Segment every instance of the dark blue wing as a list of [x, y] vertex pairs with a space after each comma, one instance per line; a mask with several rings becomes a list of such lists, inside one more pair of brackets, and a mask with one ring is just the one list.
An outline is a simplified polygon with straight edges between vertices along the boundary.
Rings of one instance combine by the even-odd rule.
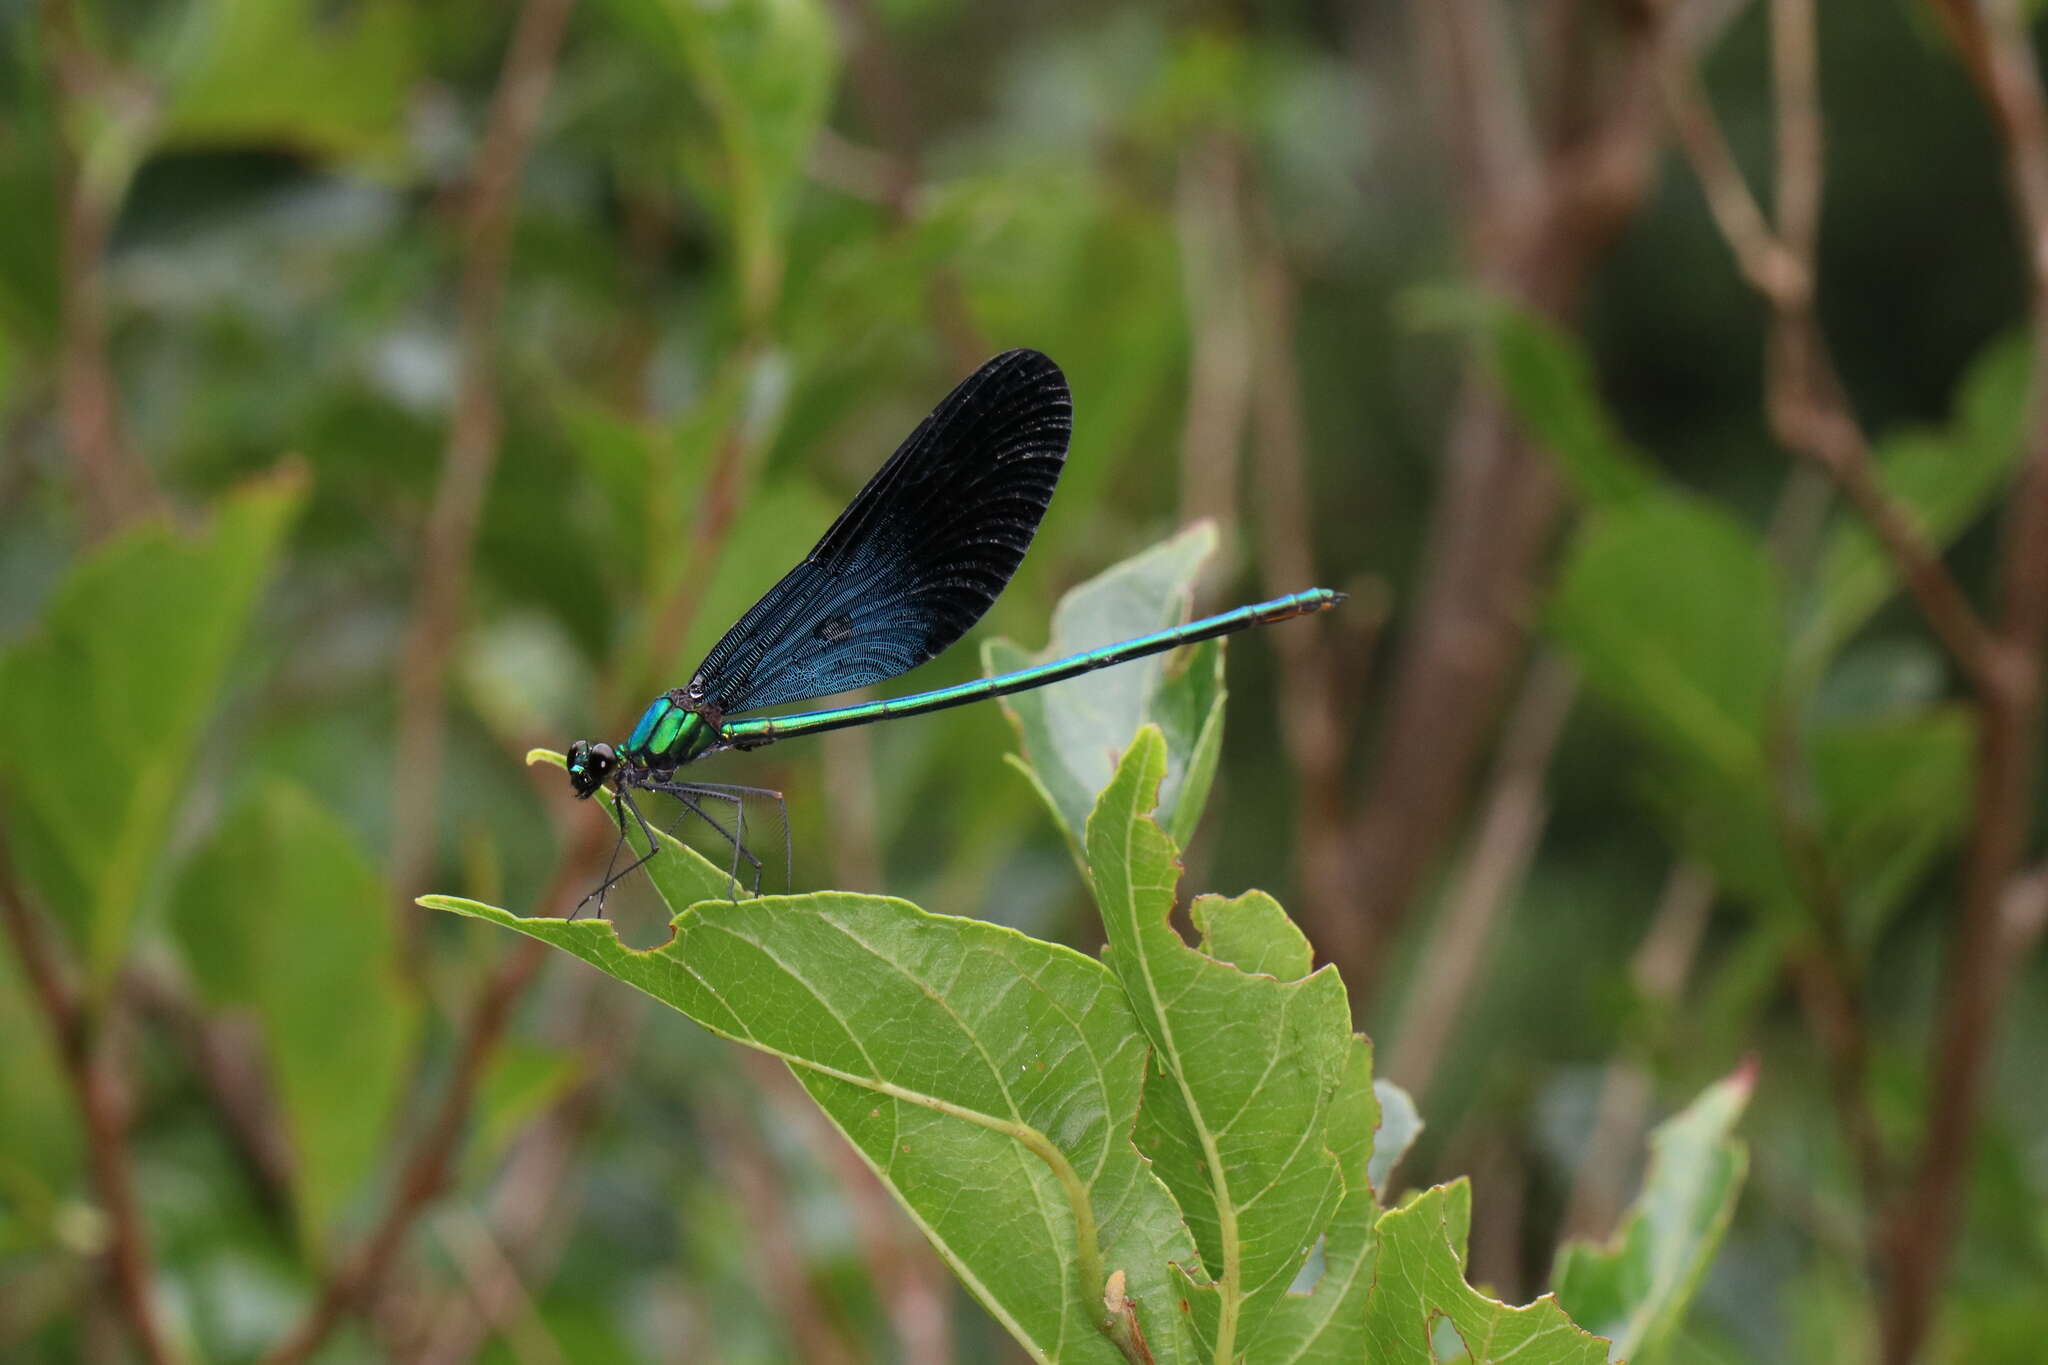
[[728, 714], [838, 693], [898, 676], [948, 648], [982, 616], [1008, 582], [1027, 551], [1063, 468], [1071, 425], [1071, 398], [1063, 375], [1052, 361], [1036, 351], [1015, 350], [991, 359], [947, 396], [879, 470], [806, 557], [739, 620], [696, 669], [689, 691]]

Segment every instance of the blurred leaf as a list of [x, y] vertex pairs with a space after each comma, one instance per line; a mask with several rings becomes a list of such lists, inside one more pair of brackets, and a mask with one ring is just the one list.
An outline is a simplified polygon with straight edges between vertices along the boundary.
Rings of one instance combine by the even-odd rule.
[[[1928, 542], [1939, 548], [1952, 542], [1992, 502], [2024, 448], [2023, 436], [2031, 352], [2024, 336], [2008, 336], [1983, 348], [1961, 383], [1955, 414], [1946, 430], [1912, 432], [1887, 438], [1873, 452], [1881, 487], [1906, 511]], [[1893, 562], [1852, 508], [1837, 512], [1821, 554], [1810, 614], [1800, 625], [1794, 652], [1803, 669], [1817, 670], [1899, 587]]]
[[1491, 300], [1483, 315], [1491, 365], [1504, 396], [1529, 434], [1555, 457], [1581, 498], [1592, 506], [1639, 503], [1656, 488], [1656, 475], [1645, 459], [1618, 434], [1599, 395], [1592, 365], [1578, 341], [1542, 318], [1505, 300]]
[[1640, 783], [1647, 801], [1680, 847], [1713, 871], [1717, 884], [1767, 915], [1790, 920], [1798, 916], [1802, 898], [1794, 882], [1779, 817], [1782, 803], [1772, 774], [1760, 771], [1737, 778], [1668, 761], [1653, 766]]
[[686, 165], [724, 211], [736, 248], [743, 313], [753, 328], [766, 324], [780, 291], [790, 204], [801, 185], [813, 141], [829, 107], [838, 66], [832, 21], [817, 0], [613, 0], [613, 11], [683, 75], [711, 113], [716, 129], [715, 145], [690, 147]]
[[1642, 1190], [1614, 1238], [1604, 1247], [1574, 1240], [1562, 1248], [1552, 1278], [1557, 1298], [1577, 1320], [1612, 1341], [1611, 1358], [1647, 1365], [1664, 1357], [1731, 1219], [1747, 1168], [1747, 1149], [1730, 1135], [1750, 1099], [1754, 1070], [1746, 1067], [1709, 1088], [1684, 1111], [1663, 1123], [1651, 1136], [1652, 1155]]
[[1259, 1339], [1259, 1321], [1291, 1283], [1308, 1249], [1327, 1226], [1344, 1191], [1344, 1179], [1325, 1137], [1333, 1101], [1350, 1064], [1349, 1005], [1333, 967], [1311, 973], [1310, 946], [1277, 903], [1260, 891], [1231, 900], [1198, 898], [1191, 914], [1203, 936], [1200, 950], [1184, 944], [1168, 921], [1179, 877], [1178, 850], [1150, 816], [1166, 771], [1165, 743], [1156, 727], [1147, 726], [1131, 744], [1087, 823], [1087, 854], [1108, 943], [1102, 957], [1127, 991], [1156, 1052], [1136, 1139], [1180, 1205], [1196, 1237], [1207, 1279], [1186, 1262], [1195, 1329], [1220, 1359]]
[[0, 324], [25, 348], [42, 355], [55, 347], [60, 329], [60, 272], [50, 267], [59, 257], [60, 196], [56, 161], [60, 145], [51, 110], [25, 90], [29, 98], [11, 101], [4, 127], [11, 136], [0, 135], [0, 198], [10, 209], [0, 215]]
[[0, 953], [0, 1034], [11, 1041], [0, 1053], [0, 1094], [5, 1096], [6, 1123], [0, 1125], [0, 1258], [36, 1249], [58, 1239], [60, 1208], [76, 1184], [83, 1145], [78, 1126], [74, 1099], [59, 1068], [49, 1038], [49, 1023], [40, 1016], [14, 952]]
[[528, 1122], [565, 1095], [584, 1073], [580, 1061], [569, 1053], [512, 1040], [493, 1053], [478, 1090], [476, 1131], [464, 1155], [472, 1171], [485, 1172], [496, 1162]]
[[161, 141], [169, 145], [190, 144], [286, 146], [317, 157], [395, 160], [402, 147], [405, 109], [416, 82], [411, 10], [399, 0], [360, 0], [341, 9], [320, 0], [200, 0], [186, 7], [171, 55]]
[[1951, 848], [1964, 826], [1968, 814], [1974, 728], [1972, 714], [1963, 706], [1944, 706], [1913, 714], [1839, 724], [1816, 733], [1809, 744], [1814, 785], [1821, 804], [1829, 860], [1849, 897], [1852, 927], [1866, 944], [1880, 932], [1935, 859]]
[[980, 332], [1004, 345], [1031, 345], [1058, 359], [1073, 389], [1076, 419], [1059, 500], [1066, 512], [1049, 531], [1088, 546], [1107, 513], [1130, 502], [1104, 493], [1112, 476], [1136, 467], [1157, 484], [1158, 468], [1133, 456], [1158, 436], [1169, 439], [1184, 403], [1187, 378], [1187, 322], [1177, 236], [1170, 216], [1076, 173], [1073, 162], [1064, 156], [1044, 165], [1003, 166], [999, 171], [946, 183], [932, 192], [928, 231], [948, 247], [942, 259], [957, 272]]
[[1575, 1326], [1553, 1297], [1546, 1296], [1523, 1308], [1509, 1307], [1485, 1296], [1465, 1283], [1464, 1262], [1471, 1215], [1471, 1189], [1465, 1180], [1428, 1190], [1401, 1208], [1387, 1211], [1378, 1221], [1376, 1256], [1371, 1271], [1375, 1291], [1368, 1298], [1364, 1349], [1344, 1357], [1350, 1361], [1369, 1360], [1375, 1365], [1433, 1365], [1438, 1359], [1438, 1323], [1447, 1323], [1466, 1354], [1449, 1358], [1477, 1365], [1512, 1361], [1516, 1365], [1606, 1365], [1606, 1343]]
[[335, 1234], [340, 1215], [376, 1167], [406, 1079], [420, 1009], [395, 972], [396, 946], [386, 889], [347, 832], [299, 788], [275, 782], [230, 813], [212, 840], [185, 868], [173, 900], [172, 923], [204, 995], [215, 1006], [252, 1008], [262, 1024], [262, 1042], [280, 1096], [292, 1152], [299, 1227], [303, 1245], [317, 1254]]
[[262, 480], [224, 501], [208, 534], [190, 539], [159, 525], [142, 526], [109, 542], [73, 569], [45, 612], [42, 628], [0, 658], [0, 765], [4, 765], [14, 849], [52, 911], [82, 941], [96, 983], [107, 983], [124, 955], [135, 917], [149, 894], [195, 747], [216, 705], [227, 668], [303, 490], [295, 474]]
[[[1192, 836], [1212, 782], [1221, 745], [1225, 691], [1219, 642], [1205, 642], [1187, 652], [1183, 665], [1170, 672], [1166, 654], [1134, 661], [1062, 684], [1005, 698], [1001, 703], [1018, 731], [1025, 757], [1010, 761], [1032, 781], [1079, 856], [1081, 839], [1097, 792], [1116, 770], [1121, 750], [1142, 725], [1158, 724], [1168, 740], [1168, 775], [1160, 790], [1160, 806], [1168, 835], [1179, 844]], [[1072, 589], [1059, 600], [1047, 648], [1033, 655], [1003, 638], [983, 644], [984, 670], [993, 676], [1156, 631], [1186, 621], [1194, 586], [1217, 541], [1215, 525], [1204, 521]]]
[[1719, 512], [1689, 500], [1660, 497], [1599, 513], [1584, 527], [1565, 567], [1550, 614], [1551, 624], [1593, 687], [1640, 730], [1680, 761], [1737, 784], [1764, 772], [1768, 719], [1780, 671], [1782, 607], [1777, 571], [1754, 536]]
[[1171, 1201], [1128, 1140], [1138, 1107], [1146, 1047], [1121, 992], [1099, 962], [997, 926], [929, 914], [900, 900], [836, 893], [727, 902], [725, 871], [663, 834], [664, 853], [647, 866], [666, 900], [690, 905], [675, 916], [670, 942], [640, 953], [623, 946], [607, 922], [518, 919], [501, 910], [449, 897], [426, 897], [421, 903], [496, 922], [556, 945], [680, 1011], [713, 1032], [780, 1057], [908, 1208], [969, 1289], [1019, 1340], [1048, 1360], [1115, 1362], [1120, 1356], [1093, 1325], [1103, 1289], [1078, 1284], [1071, 1204], [1040, 1150], [1069, 1162], [1099, 1219], [1104, 1266], [1125, 1269], [1160, 1364], [1185, 1358], [1173, 1348], [1177, 1329], [1165, 1309], [1181, 1292], [1168, 1263], [1192, 1261], [1194, 1249]]

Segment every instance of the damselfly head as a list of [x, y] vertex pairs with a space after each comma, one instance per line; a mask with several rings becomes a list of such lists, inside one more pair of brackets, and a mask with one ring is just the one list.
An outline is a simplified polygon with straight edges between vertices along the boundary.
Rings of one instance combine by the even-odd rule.
[[571, 746], [567, 756], [567, 769], [576, 796], [580, 799], [587, 799], [597, 791], [617, 767], [617, 759], [611, 745], [602, 742], [595, 744], [579, 739]]

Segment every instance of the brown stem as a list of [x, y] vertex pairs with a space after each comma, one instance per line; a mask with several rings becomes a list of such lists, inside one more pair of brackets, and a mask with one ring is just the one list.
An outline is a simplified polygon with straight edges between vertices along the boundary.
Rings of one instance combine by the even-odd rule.
[[[707, 583], [722, 554], [740, 506], [752, 462], [752, 444], [737, 418], [720, 439], [704, 494], [697, 504], [695, 522], [690, 533], [688, 557], [648, 633], [645, 666], [657, 675], [665, 674], [688, 637], [705, 597], [696, 585]], [[621, 680], [636, 686], [642, 679], [627, 677]], [[736, 363], [747, 364], [744, 351]]]
[[[885, 25], [869, 0], [835, 0], [835, 8], [850, 33], [849, 64], [852, 87], [887, 154], [875, 162], [881, 170], [880, 196], [898, 232], [916, 224], [923, 173], [923, 139], [910, 81]], [[945, 344], [955, 367], [964, 371], [979, 363], [992, 349], [974, 322], [961, 279], [955, 270], [943, 265], [928, 274], [925, 305], [932, 325]]]
[[153, 1272], [147, 1232], [135, 1191], [127, 1142], [126, 1086], [106, 1043], [105, 1019], [96, 1027], [65, 973], [39, 919], [27, 908], [4, 847], [0, 844], [0, 919], [52, 1039], [61, 1068], [74, 1094], [84, 1131], [88, 1171], [108, 1222], [110, 1236], [104, 1266], [107, 1283], [125, 1329], [138, 1353], [153, 1365], [168, 1365], [178, 1359], [164, 1334], [151, 1298]]
[[460, 629], [476, 533], [500, 448], [497, 329], [510, 254], [519, 179], [531, 146], [574, 0], [527, 0], [521, 10], [501, 71], [464, 216], [462, 265], [457, 302], [458, 388], [440, 478], [422, 539], [418, 589], [400, 664], [391, 868], [404, 944], [415, 945], [420, 918], [412, 905], [433, 860], [445, 724], [444, 707], [448, 662]]
[[458, 1268], [471, 1299], [491, 1329], [506, 1339], [514, 1359], [524, 1365], [565, 1365], [569, 1358], [549, 1331], [522, 1282], [520, 1272], [490, 1230], [473, 1212], [463, 1210], [451, 1213], [439, 1223], [442, 1238]]
[[[1366, 1001], [1386, 949], [1456, 821], [1503, 691], [1526, 647], [1526, 602], [1563, 502], [1550, 463], [1518, 433], [1480, 372], [1469, 371], [1446, 446], [1444, 488], [1433, 509], [1425, 578], [1393, 673], [1380, 750], [1354, 836], [1357, 908], [1328, 946], [1345, 973], [1355, 1004]], [[1480, 0], [1417, 0], [1411, 10], [1434, 59], [1433, 86], [1446, 92], [1476, 270], [1486, 283], [1552, 319], [1571, 313], [1593, 268], [1635, 209], [1649, 181], [1659, 131], [1654, 112], [1655, 27], [1628, 9], [1588, 11], [1588, 19], [1620, 13], [1618, 59], [1597, 72], [1575, 73], [1596, 90], [1585, 125], [1559, 130], [1540, 154], [1514, 99], [1516, 84], [1503, 65], [1498, 13]]]
[[758, 1094], [772, 1107], [776, 1123], [794, 1132], [836, 1179], [851, 1211], [856, 1244], [897, 1337], [898, 1358], [907, 1365], [944, 1365], [955, 1358], [948, 1310], [952, 1282], [950, 1274], [854, 1147], [829, 1123], [782, 1062], [748, 1049], [738, 1058]]
[[[1815, 185], [1811, 199], [1781, 186], [1782, 236], [1773, 233], [1736, 173], [1690, 68], [1672, 72], [1668, 87], [1674, 119], [1744, 273], [1774, 309], [1770, 410], [1780, 440], [1824, 469], [1863, 516], [1895, 563], [1910, 595], [1973, 689], [1978, 715], [1974, 818], [1965, 854], [1961, 909], [1945, 971], [1930, 1060], [1928, 1129], [1906, 1189], [1887, 1213], [1876, 1251], [1884, 1272], [1880, 1340], [1886, 1365], [1908, 1365], [1924, 1347], [1957, 1234], [1988, 1063], [2011, 974], [2005, 919], [2030, 824], [2041, 719], [2041, 656], [2048, 643], [2048, 275], [2048, 108], [2017, 4], [2002, 0], [1981, 7], [1941, 0], [1937, 6], [1979, 77], [2005, 145], [2008, 175], [2033, 283], [2033, 403], [2025, 455], [2002, 539], [1998, 622], [1987, 626], [1906, 514], [1882, 492], [1812, 313], [1811, 219], [1817, 211], [1818, 131], [1813, 106], [1811, 11], [1809, 0], [1777, 0], [1778, 92], [1792, 130], [1781, 130], [1781, 158]], [[1832, 1049], [1854, 1042], [1849, 1021], [1832, 1018], [1854, 1004], [1823, 980], [1817, 1014]]]
[[[1279, 666], [1278, 721], [1296, 783], [1294, 862], [1304, 922], [1315, 942], [1327, 942], [1335, 924], [1355, 913], [1345, 792], [1346, 757], [1353, 737], [1342, 671], [1332, 644], [1336, 628], [1347, 625], [1369, 644], [1382, 619], [1354, 601], [1351, 619], [1335, 623], [1319, 617], [1299, 631], [1277, 632], [1269, 639]], [[1300, 380], [1295, 361], [1295, 285], [1270, 231], [1253, 269], [1252, 308], [1257, 363], [1252, 397], [1258, 478], [1257, 529], [1261, 579], [1272, 596], [1317, 581]]]
[[788, 1333], [795, 1359], [827, 1365], [851, 1365], [857, 1356], [842, 1327], [820, 1297], [786, 1195], [786, 1180], [752, 1118], [727, 1103], [713, 1100], [698, 1108], [697, 1119], [709, 1138], [709, 1155], [745, 1211], [749, 1233], [745, 1242], [756, 1288]]
[[416, 1220], [425, 1212], [445, 1184], [483, 1070], [508, 1025], [511, 1009], [546, 957], [546, 947], [536, 941], [512, 951], [471, 1010], [450, 1080], [439, 1104], [400, 1175], [385, 1212], [362, 1247], [343, 1269], [328, 1278], [313, 1305], [289, 1335], [264, 1358], [269, 1365], [308, 1360], [349, 1310], [365, 1300], [388, 1273]]
[[[264, 1358], [269, 1365], [307, 1360], [352, 1308], [369, 1300], [390, 1271], [413, 1226], [441, 1192], [454, 1161], [482, 1073], [508, 1028], [512, 1010], [547, 957], [547, 947], [536, 940], [517, 947], [502, 961], [470, 1009], [442, 1097], [417, 1139], [378, 1221], [356, 1254], [327, 1279], [313, 1304], [288, 1336]], [[571, 889], [588, 881], [609, 844], [603, 826], [588, 820], [560, 861], [539, 903], [546, 908], [558, 905]]]
[[[75, 0], [43, 0], [43, 27], [59, 101], [58, 120], [61, 131], [59, 260], [60, 332], [57, 373], [60, 425], [78, 476], [88, 526], [96, 539], [161, 506], [161, 498], [146, 464], [130, 449], [122, 427], [119, 393], [109, 353], [105, 267], [106, 246], [148, 114], [138, 87], [117, 77], [102, 64], [85, 38]], [[93, 153], [107, 147], [95, 173]]]
[[1385, 1072], [1422, 1100], [1441, 1057], [1462, 1017], [1503, 915], [1521, 885], [1549, 812], [1545, 783], [1549, 764], [1578, 691], [1576, 673], [1560, 656], [1546, 652], [1536, 659], [1508, 720], [1497, 767], [1482, 807], [1472, 852], [1452, 884], [1443, 914], [1421, 959], [1421, 973], [1409, 988]]
[[1904, 1365], [1918, 1357], [1933, 1322], [1965, 1206], [1972, 1154], [1989, 1066], [2015, 964], [2007, 954], [2006, 908], [2014, 895], [2033, 817], [2042, 716], [2042, 663], [2048, 644], [2048, 108], [2022, 8], [2011, 0], [1988, 0], [1964, 17], [1978, 34], [1988, 76], [1985, 87], [2006, 156], [2006, 169], [2031, 280], [2032, 374], [2025, 458], [2009, 503], [1999, 554], [1998, 651], [1981, 688], [1973, 830], [1965, 852], [1961, 910], [1945, 969], [1929, 1064], [1930, 1092], [1928, 1130], [1907, 1190], [1895, 1207], [1883, 1248], [1887, 1278], [1880, 1337], [1886, 1365]]
[[[1780, 166], [1794, 187], [1781, 183], [1779, 197], [1798, 217], [1799, 238], [1774, 232], [1741, 175], [1688, 57], [1667, 62], [1663, 78], [1667, 108], [1680, 144], [1707, 197], [1712, 216], [1746, 280], [1773, 310], [1771, 358], [1766, 377], [1768, 411], [1779, 442], [1817, 466], [1853, 505], [1892, 560], [1908, 592], [1958, 669], [1981, 689], [1991, 672], [1992, 640], [1980, 616], [1911, 517], [1879, 484], [1864, 434], [1848, 402], [1813, 312], [1813, 222], [1819, 195], [1818, 129], [1793, 137]], [[1786, 72], [1787, 57], [1779, 57], [1780, 88], [1796, 101], [1811, 101], [1812, 81]], [[1791, 120], [1800, 127], [1818, 118], [1809, 109]]]
[[[599, 1117], [609, 1085], [626, 1068], [646, 1013], [638, 1001], [622, 1001], [603, 990], [603, 978], [581, 975], [571, 983], [568, 1009], [579, 1014], [577, 1050], [583, 1062], [580, 1078], [515, 1142], [492, 1197], [487, 1226], [511, 1263], [533, 1284], [546, 1284], [573, 1221], [573, 1210], [564, 1190], [574, 1186], [575, 1156]], [[494, 1323], [516, 1306], [500, 1294], [490, 1293], [476, 1303], [466, 1299], [444, 1305], [414, 1358], [421, 1365], [455, 1365], [472, 1359], [487, 1341]]]
[[1182, 156], [1178, 179], [1176, 215], [1187, 313], [1192, 329], [1188, 397], [1180, 444], [1181, 521], [1211, 518], [1221, 528], [1226, 544], [1233, 540], [1238, 474], [1250, 408], [1255, 349], [1245, 281], [1246, 257], [1241, 200], [1244, 175], [1244, 150], [1227, 134], [1216, 133], [1200, 140]]
[[141, 965], [124, 975], [125, 988], [145, 1022], [179, 1044], [218, 1117], [223, 1132], [245, 1168], [257, 1200], [282, 1229], [289, 1229], [294, 1156], [282, 1125], [282, 1111], [265, 1062], [260, 1034], [252, 1018], [208, 1015], [177, 983], [162, 973]]

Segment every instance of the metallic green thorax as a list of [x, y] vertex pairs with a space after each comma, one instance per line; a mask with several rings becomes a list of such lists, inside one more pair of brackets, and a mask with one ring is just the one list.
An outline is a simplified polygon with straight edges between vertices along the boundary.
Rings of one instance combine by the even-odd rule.
[[717, 745], [719, 735], [716, 727], [697, 711], [689, 708], [684, 698], [673, 692], [663, 694], [646, 709], [623, 747], [622, 757], [636, 767], [668, 771], [684, 765]]

